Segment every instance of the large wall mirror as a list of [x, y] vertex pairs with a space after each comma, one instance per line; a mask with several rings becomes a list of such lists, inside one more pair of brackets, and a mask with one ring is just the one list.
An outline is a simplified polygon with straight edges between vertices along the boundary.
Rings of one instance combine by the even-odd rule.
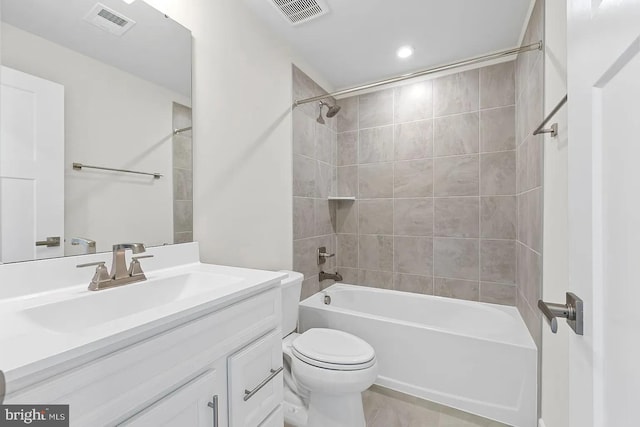
[[152, 246], [192, 241], [191, 41], [191, 32], [141, 0], [1, 0], [0, 89], [0, 262], [5, 263], [106, 251], [115, 243], [136, 241]]

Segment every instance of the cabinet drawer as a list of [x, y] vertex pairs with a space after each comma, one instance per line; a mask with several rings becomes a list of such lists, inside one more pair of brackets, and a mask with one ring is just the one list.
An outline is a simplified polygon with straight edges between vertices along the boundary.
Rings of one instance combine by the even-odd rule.
[[138, 412], [217, 360], [224, 357], [237, 348], [276, 327], [280, 316], [280, 302], [279, 289], [272, 289], [149, 338], [138, 343], [121, 349], [35, 386], [6, 397], [8, 403], [21, 403], [40, 402], [70, 404], [71, 426], [92, 426], [111, 425]]
[[229, 408], [230, 427], [254, 427], [260, 424], [283, 400], [282, 347], [280, 331], [275, 331], [263, 337], [231, 356], [228, 360]]
[[224, 377], [214, 370], [209, 370], [164, 397], [136, 415], [117, 426], [136, 427], [200, 427], [223, 426], [220, 422], [220, 399], [226, 392]]
[[283, 406], [280, 404], [258, 427], [282, 427], [284, 423]]

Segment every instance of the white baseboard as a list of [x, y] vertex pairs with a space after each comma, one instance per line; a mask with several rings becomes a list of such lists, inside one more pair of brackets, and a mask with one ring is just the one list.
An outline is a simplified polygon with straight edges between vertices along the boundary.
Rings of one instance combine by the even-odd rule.
[[541, 417], [538, 422], [538, 427], [546, 427], [546, 425], [543, 419]]

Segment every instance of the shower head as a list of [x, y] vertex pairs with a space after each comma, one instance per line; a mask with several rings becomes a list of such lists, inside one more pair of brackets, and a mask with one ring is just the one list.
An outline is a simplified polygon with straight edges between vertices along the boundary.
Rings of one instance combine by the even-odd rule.
[[341, 108], [340, 106], [336, 104], [332, 105], [324, 101], [320, 101], [319, 103], [320, 107], [320, 111], [319, 116], [317, 120], [318, 123], [325, 124], [324, 118], [322, 116], [322, 110], [325, 105], [328, 109], [326, 116], [328, 118], [332, 118], [336, 116], [340, 110]]
[[326, 114], [327, 118], [331, 118], [337, 115], [341, 108], [340, 106], [336, 104], [337, 105], [329, 106], [327, 103], [326, 105], [328, 106], [328, 110]]

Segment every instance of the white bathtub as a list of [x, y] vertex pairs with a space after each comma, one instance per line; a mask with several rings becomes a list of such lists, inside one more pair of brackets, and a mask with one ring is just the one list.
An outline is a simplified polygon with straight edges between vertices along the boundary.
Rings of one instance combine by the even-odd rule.
[[[537, 423], [537, 348], [516, 308], [496, 305], [342, 284], [336, 284], [300, 303], [299, 328], [302, 332], [314, 327], [325, 327], [346, 331], [364, 339], [374, 347], [378, 360], [380, 372], [377, 384], [402, 392], [518, 427], [534, 427]], [[323, 304], [325, 294], [331, 297], [330, 305]]]

